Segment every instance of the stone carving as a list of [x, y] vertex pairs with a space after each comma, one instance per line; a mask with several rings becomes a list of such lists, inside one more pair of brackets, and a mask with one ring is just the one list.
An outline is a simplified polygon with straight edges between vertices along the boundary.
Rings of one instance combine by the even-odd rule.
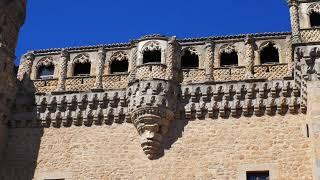
[[205, 46], [206, 50], [206, 64], [205, 62], [206, 68], [205, 66], [206, 72], [206, 80], [209, 81], [213, 80], [213, 74], [214, 58], [214, 45], [213, 47], [212, 43], [207, 43], [206, 48]]
[[32, 52], [25, 54], [23, 57], [23, 59], [20, 65], [20, 66], [17, 77], [18, 77], [19, 80], [22, 80], [23, 79], [25, 75], [30, 77], [32, 72], [32, 65], [35, 57], [33, 53]]
[[290, 13], [291, 25], [292, 33], [293, 43], [297, 43], [301, 42], [300, 31], [299, 13], [299, 9], [297, 0], [287, 0], [289, 7]]
[[129, 71], [130, 69], [129, 80], [128, 78], [129, 83], [135, 80], [136, 76], [136, 72], [137, 60], [137, 55], [138, 49], [137, 47], [133, 47], [130, 52], [130, 64]]
[[236, 50], [235, 46], [230, 44], [225, 44], [227, 45], [222, 46], [219, 51], [219, 54], [225, 53], [229, 54], [233, 52], [236, 52]]
[[194, 85], [182, 86], [182, 102], [187, 105], [184, 107], [185, 118], [200, 118], [211, 117], [209, 118], [228, 117], [230, 116], [237, 117], [242, 115], [247, 116], [255, 115], [260, 116], [266, 114], [271, 115], [276, 114], [297, 113], [300, 108], [301, 97], [299, 97], [299, 93], [293, 93], [293, 81], [277, 81], [270, 83], [262, 82], [250, 84], [246, 83], [225, 84], [209, 86], [207, 85], [198, 86]]
[[97, 70], [95, 84], [95, 89], [101, 89], [99, 90], [103, 89], [103, 85], [102, 82], [103, 78], [102, 75], [103, 77], [103, 72], [106, 55], [105, 49], [106, 48], [103, 47], [99, 48], [98, 53], [98, 55]]
[[245, 40], [245, 51], [246, 49], [245, 57], [247, 62], [246, 65], [246, 78], [250, 79], [253, 78], [253, 74], [254, 58], [254, 41], [252, 37], [247, 36]]
[[157, 41], [150, 41], [145, 44], [144, 45], [142, 48], [142, 52], [148, 51], [161, 50], [161, 47], [159, 42]]
[[146, 81], [135, 83], [130, 87], [127, 93], [130, 99], [129, 108], [129, 112], [131, 112], [131, 120], [137, 129], [141, 137], [141, 145], [143, 150], [149, 159], [157, 158], [161, 150], [161, 145], [163, 141], [164, 136], [167, 132], [169, 127], [170, 122], [173, 121], [174, 117], [175, 108], [177, 100], [176, 97], [176, 89], [171, 82], [169, 82], [162, 80], [156, 80], [152, 81]]
[[46, 66], [47, 67], [53, 64], [54, 64], [53, 58], [51, 57], [44, 57], [46, 58], [42, 58], [41, 61], [40, 59], [36, 65], [37, 69], [38, 68], [41, 66]]
[[[219, 61], [218, 56], [222, 53], [230, 53], [240, 51], [234, 39], [215, 51], [211, 40], [206, 40], [201, 43], [187, 45], [192, 53], [205, 57], [205, 69], [200, 69], [181, 71], [178, 64], [178, 60], [182, 54], [180, 41], [175, 38], [164, 38], [168, 43], [167, 49], [161, 49], [159, 42], [151, 39], [142, 47], [142, 51], [161, 50], [166, 57], [162, 64], [144, 64], [137, 66], [138, 43], [133, 42], [130, 47], [110, 49], [114, 52], [106, 61], [106, 52], [107, 46], [103, 47], [99, 46], [89, 52], [97, 51], [97, 63], [93, 65], [96, 70], [95, 77], [66, 77], [67, 64], [80, 63], [86, 63], [91, 61], [87, 52], [83, 51], [71, 61], [69, 61], [71, 51], [61, 50], [59, 58], [59, 79], [33, 81], [36, 93], [36, 120], [29, 120], [24, 123], [26, 126], [59, 127], [103, 125], [110, 125], [114, 123], [132, 123], [140, 135], [142, 149], [149, 159], [157, 159], [163, 152], [163, 142], [171, 123], [180, 118], [193, 119], [238, 117], [243, 116], [259, 116], [281, 114], [281, 115], [302, 113], [306, 112], [306, 78], [299, 80], [297, 74], [301, 73], [301, 78], [317, 70], [309, 64], [316, 63], [318, 53], [315, 49], [313, 61], [301, 57], [293, 62], [295, 69], [295, 80], [283, 79], [288, 76], [290, 66], [293, 66], [288, 59], [288, 64], [253, 65], [255, 45], [254, 41], [258, 41], [254, 37], [248, 36], [245, 40], [245, 47], [242, 52], [248, 62], [246, 66], [227, 68], [213, 68], [213, 64]], [[130, 74], [112, 75], [102, 75], [107, 72], [111, 61], [129, 60], [130, 68]], [[271, 42], [263, 38], [261, 48], [268, 46]], [[21, 124], [19, 119], [15, 119], [10, 125], [16, 127]], [[289, 59], [291, 44], [287, 44], [286, 54]], [[44, 55], [35, 51], [35, 57]], [[281, 42], [290, 42], [285, 40], [286, 37], [281, 37]], [[55, 57], [48, 52], [45, 57]], [[205, 50], [196, 52], [196, 48]], [[243, 43], [243, 36], [238, 41]], [[279, 42], [279, 48], [283, 48]], [[301, 72], [296, 69], [302, 68]], [[178, 79], [178, 74], [182, 75]], [[125, 53], [130, 51], [129, 55]]]
[[292, 39], [291, 38], [287, 38], [287, 43], [286, 54], [286, 58], [288, 66], [287, 76], [290, 77], [293, 75], [294, 66], [293, 57]]
[[57, 90], [55, 91], [60, 92], [66, 91], [65, 90], [65, 85], [66, 79], [65, 81], [67, 74], [67, 63], [69, 59], [69, 54], [66, 50], [62, 50], [60, 54], [60, 57], [59, 62], [60, 60], [59, 76]]
[[167, 63], [166, 61], [167, 66], [166, 73], [166, 79], [170, 80], [174, 80], [172, 79], [176, 78], [175, 69], [177, 69], [177, 64], [178, 54], [180, 54], [179, 49], [180, 48], [178, 43], [177, 42], [175, 36], [168, 41], [168, 42], [167, 59], [166, 57]]
[[320, 3], [316, 2], [318, 3], [314, 3], [309, 6], [307, 10], [307, 14], [309, 15], [313, 12], [318, 13], [320, 13]]
[[72, 64], [78, 63], [82, 63], [82, 64], [86, 63], [90, 63], [90, 56], [89, 55], [85, 53], [82, 53], [78, 55], [73, 59]]
[[110, 59], [112, 61], [119, 61], [128, 60], [127, 54], [121, 51], [120, 51], [113, 53]]
[[312, 42], [316, 42], [320, 41], [320, 30], [318, 29], [307, 29], [302, 31], [301, 32], [301, 41], [305, 43]]
[[[311, 50], [309, 53], [309, 57], [302, 58], [301, 61], [301, 65], [302, 77], [307, 80], [316, 80], [320, 78], [320, 61], [319, 56], [320, 58], [320, 53], [319, 48], [315, 47], [311, 49]], [[298, 48], [298, 53], [301, 53], [300, 56], [303, 56], [303, 52], [301, 52]]]
[[64, 95], [66, 94], [57, 95], [36, 96], [37, 112], [37, 118], [41, 123], [43, 127], [53, 126], [54, 127], [58, 127], [63, 126], [68, 127], [72, 125], [81, 126], [81, 125], [90, 126], [94, 124], [96, 125], [116, 123], [120, 123], [124, 122], [128, 120], [127, 109], [126, 97], [125, 93], [120, 91], [121, 92], [104, 93], [100, 92], [96, 93], [76, 94]]
[[188, 47], [184, 48], [181, 52], [182, 52], [181, 55], [183, 56], [184, 55], [186, 51], [188, 51], [192, 54], [199, 55], [199, 52], [193, 47]]

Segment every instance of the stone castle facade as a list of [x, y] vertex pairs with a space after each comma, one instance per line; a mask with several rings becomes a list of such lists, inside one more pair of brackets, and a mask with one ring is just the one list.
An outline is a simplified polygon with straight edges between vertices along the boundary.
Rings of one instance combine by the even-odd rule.
[[0, 173], [1, 179], [69, 180], [74, 179], [223, 179], [320, 180], [320, 97], [318, 93], [320, 88], [320, 0], [288, 0], [292, 27], [292, 32], [269, 33], [200, 38], [180, 39], [158, 35], [148, 35], [128, 43], [30, 51], [23, 56], [20, 64], [16, 83], [11, 71], [13, 65], [14, 51], [19, 29], [24, 20], [25, 1], [7, 1], [1, 4], [2, 25], [1, 54], [0, 69], [6, 69], [0, 72], [1, 82], [0, 92], [1, 144], [0, 149], [2, 153]]

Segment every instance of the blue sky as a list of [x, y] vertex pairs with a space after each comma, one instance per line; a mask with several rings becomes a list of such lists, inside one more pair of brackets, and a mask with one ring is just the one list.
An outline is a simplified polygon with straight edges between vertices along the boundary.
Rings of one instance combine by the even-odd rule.
[[21, 30], [16, 54], [18, 59], [23, 54], [29, 50], [64, 47], [102, 44], [111, 43], [126, 42], [132, 39], [136, 39], [146, 34], [152, 34], [175, 35], [179, 38], [190, 37], [198, 37], [218, 35], [226, 35], [261, 32], [290, 31], [289, 13], [287, 5], [285, 0], [173, 0], [160, 0], [156, 1], [144, 0], [28, 0], [28, 10], [26, 22]]

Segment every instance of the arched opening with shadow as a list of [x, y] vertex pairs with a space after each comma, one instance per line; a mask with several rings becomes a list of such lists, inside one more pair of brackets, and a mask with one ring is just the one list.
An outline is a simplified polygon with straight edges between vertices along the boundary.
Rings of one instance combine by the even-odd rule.
[[116, 60], [112, 61], [111, 66], [111, 74], [122, 73], [127, 73], [128, 71], [128, 60], [126, 59], [122, 60]]
[[269, 43], [268, 45], [261, 50], [260, 55], [260, 60], [261, 64], [272, 64], [281, 62], [279, 60], [279, 54], [278, 50], [273, 43]]
[[310, 20], [310, 23], [311, 27], [319, 27], [320, 25], [320, 13], [316, 12], [313, 11], [309, 16]]
[[37, 79], [52, 79], [54, 74], [54, 70], [55, 68], [53, 64], [48, 64], [50, 65], [42, 65], [38, 68], [37, 75]]
[[199, 57], [196, 53], [192, 52], [189, 50], [185, 50], [183, 55], [181, 59], [181, 69], [197, 69], [199, 66]]
[[77, 76], [90, 76], [91, 64], [90, 62], [86, 62], [84, 63], [75, 63], [74, 68], [74, 74], [72, 75]]
[[238, 66], [238, 53], [235, 51], [233, 51], [229, 53], [225, 52], [221, 53], [220, 59], [221, 61], [221, 67], [237, 66]]
[[147, 50], [143, 52], [143, 63], [156, 63], [156, 62], [160, 63], [161, 61], [161, 50]]

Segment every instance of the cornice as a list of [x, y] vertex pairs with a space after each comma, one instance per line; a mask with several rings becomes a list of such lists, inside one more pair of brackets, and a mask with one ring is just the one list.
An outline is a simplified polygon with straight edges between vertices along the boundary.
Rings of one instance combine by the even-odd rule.
[[[168, 37], [156, 34], [157, 35], [148, 35], [144, 36], [139, 39], [135, 40], [131, 40], [130, 42], [122, 43], [104, 44], [96, 45], [82, 46], [74, 47], [56, 48], [33, 50], [33, 51], [35, 55], [40, 54], [52, 54], [57, 53], [64, 49], [68, 51], [92, 51], [97, 50], [102, 47], [106, 48], [106, 50], [109, 50], [121, 48], [130, 48], [136, 43], [140, 41], [152, 39], [168, 39]], [[291, 32], [266, 32], [264, 33], [242, 34], [237, 35], [217, 36], [202, 37], [188, 38], [177, 39], [177, 42], [182, 43], [196, 43], [203, 42], [203, 43], [212, 41], [227, 40], [232, 40], [243, 39], [248, 36], [252, 37], [253, 38], [267, 38], [282, 37], [291, 35]]]

